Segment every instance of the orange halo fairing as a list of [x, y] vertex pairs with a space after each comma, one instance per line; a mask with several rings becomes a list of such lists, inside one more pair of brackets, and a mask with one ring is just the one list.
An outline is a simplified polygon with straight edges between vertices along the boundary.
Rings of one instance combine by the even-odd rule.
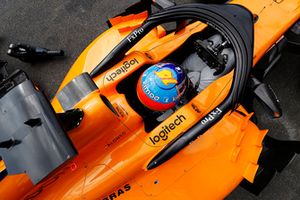
[[[25, 174], [8, 176], [0, 182], [0, 189], [1, 199], [144, 199], [221, 199], [227, 196], [244, 178], [252, 182], [258, 168], [257, 162], [262, 149], [262, 141], [267, 131], [258, 129], [250, 120], [251, 115], [240, 106], [239, 110], [243, 115], [238, 112], [227, 113], [223, 119], [192, 143], [177, 154], [171, 160], [156, 168], [147, 172], [146, 166], [149, 162], [164, 146], [178, 135], [188, 129], [224, 99], [229, 91], [232, 79], [232, 72], [214, 82], [202, 92], [164, 121], [150, 132], [146, 134], [142, 118], [129, 105], [124, 95], [117, 92], [116, 85], [143, 65], [157, 63], [181, 46], [192, 34], [202, 31], [207, 26], [199, 22], [194, 22], [178, 32], [166, 35], [165, 30], [159, 26], [153, 30], [127, 53], [124, 59], [109, 70], [93, 79], [99, 88], [77, 103], [74, 107], [84, 109], [84, 117], [79, 127], [68, 133], [79, 154], [73, 159], [56, 170], [45, 180], [34, 186]], [[277, 3], [271, 0], [235, 0], [231, 3], [241, 4], [260, 17], [255, 26], [254, 55], [254, 65], [281, 36], [300, 16], [300, 0], [281, 1]], [[141, 25], [147, 16], [145, 12], [140, 14], [114, 18], [110, 20], [113, 26], [97, 38], [87, 47], [74, 64], [62, 83], [60, 90], [75, 77], [84, 72], [90, 72], [110, 51], [117, 44], [135, 28]], [[100, 94], [106, 95], [119, 115], [115, 115], [99, 98]], [[132, 60], [136, 61], [123, 73], [115, 75], [115, 71]], [[56, 96], [51, 103], [57, 113], [63, 110]], [[4, 168], [3, 161], [0, 161], [0, 171]], [[164, 130], [165, 126], [174, 128], [168, 131]], [[111, 82], [107, 77], [114, 77]]]

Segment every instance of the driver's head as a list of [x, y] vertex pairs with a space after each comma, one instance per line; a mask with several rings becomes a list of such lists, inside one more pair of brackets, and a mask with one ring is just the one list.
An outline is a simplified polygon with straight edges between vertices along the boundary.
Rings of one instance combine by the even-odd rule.
[[143, 105], [152, 110], [159, 111], [164, 111], [169, 109], [175, 106], [178, 101], [182, 96], [187, 86], [187, 78], [184, 72], [181, 67], [172, 63], [159, 63], [154, 65], [153, 65], [143, 72], [143, 73], [139, 79], [137, 86], [137, 94], [139, 99]]

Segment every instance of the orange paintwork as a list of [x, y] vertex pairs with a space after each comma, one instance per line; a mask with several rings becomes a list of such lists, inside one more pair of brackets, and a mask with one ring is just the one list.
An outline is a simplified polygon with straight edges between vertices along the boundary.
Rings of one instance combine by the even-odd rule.
[[[227, 196], [244, 178], [252, 182], [258, 168], [257, 161], [262, 149], [262, 141], [267, 132], [258, 129], [250, 120], [251, 114], [247, 113], [240, 105], [238, 109], [246, 115], [244, 116], [237, 112], [227, 113], [222, 120], [167, 162], [152, 170], [147, 171], [146, 167], [149, 162], [165, 145], [182, 132], [187, 130], [225, 98], [229, 91], [231, 84], [233, 72], [222, 77], [213, 83], [184, 106], [178, 110], [149, 133], [145, 132], [143, 120], [129, 105], [124, 95], [116, 92], [116, 85], [142, 66], [159, 62], [179, 47], [194, 33], [201, 31], [207, 26], [199, 22], [195, 22], [177, 33], [166, 34], [162, 27], [158, 27], [152, 31], [128, 52], [124, 59], [109, 70], [93, 79], [100, 89], [93, 92], [74, 106], [84, 110], [84, 117], [79, 127], [68, 133], [79, 154], [73, 159], [56, 170], [43, 181], [37, 185], [33, 185], [25, 174], [8, 176], [0, 182], [0, 199], [106, 199], [180, 199], [221, 199]], [[254, 65], [266, 52], [300, 16], [300, 0], [285, 0], [278, 4], [272, 0], [235, 0], [231, 3], [242, 4], [260, 17], [255, 26], [254, 55]], [[89, 72], [134, 28], [140, 25], [147, 15], [143, 13], [138, 15], [131, 15], [124, 18], [120, 17], [110, 20], [114, 26], [99, 36], [87, 47], [74, 64], [62, 83], [59, 90], [75, 77], [83, 72]], [[179, 123], [174, 130], [169, 132], [166, 139], [154, 143], [149, 139], [159, 133], [165, 125], [175, 122]], [[130, 61], [134, 61], [126, 73], [121, 74], [109, 82], [111, 74]], [[100, 94], [106, 96], [118, 112], [118, 117], [101, 101]], [[56, 112], [64, 111], [55, 97], [52, 104]]]

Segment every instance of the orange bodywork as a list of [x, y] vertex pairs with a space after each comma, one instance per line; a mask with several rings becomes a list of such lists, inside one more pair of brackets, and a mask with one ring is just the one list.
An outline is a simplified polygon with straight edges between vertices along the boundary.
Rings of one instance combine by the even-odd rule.
[[[164, 121], [149, 133], [145, 132], [143, 120], [129, 105], [124, 95], [117, 92], [116, 85], [144, 65], [157, 63], [169, 55], [182, 45], [192, 34], [202, 31], [207, 26], [199, 22], [194, 22], [178, 32], [167, 35], [161, 26], [153, 30], [128, 52], [124, 59], [109, 70], [97, 76], [94, 80], [99, 89], [91, 93], [74, 106], [84, 111], [84, 117], [79, 127], [68, 132], [69, 136], [78, 152], [77, 156], [53, 172], [43, 181], [37, 185], [33, 185], [26, 174], [8, 176], [0, 182], [0, 199], [143, 199], [222, 199], [235, 189], [244, 178], [252, 182], [258, 168], [257, 162], [262, 149], [262, 141], [267, 131], [258, 129], [250, 120], [251, 115], [240, 106], [238, 112], [227, 113], [222, 120], [164, 164], [152, 170], [147, 171], [146, 167], [150, 160], [169, 142], [182, 132], [186, 131], [213, 108], [223, 101], [230, 89], [233, 72], [221, 77]], [[255, 25], [254, 54], [254, 65], [288, 29], [300, 16], [300, 0], [285, 0], [276, 2], [272, 0], [235, 0], [231, 2], [243, 5], [260, 17]], [[74, 64], [62, 83], [59, 90], [79, 74], [91, 71], [111, 50], [115, 46], [135, 28], [141, 25], [147, 16], [146, 12], [141, 14], [115, 18], [111, 20], [112, 27], [98, 37], [87, 47]], [[158, 135], [164, 127], [175, 123], [176, 127], [169, 132], [164, 138], [154, 143], [151, 139]], [[130, 61], [135, 61], [126, 72], [119, 74], [112, 82], [108, 79], [114, 72]], [[100, 94], [106, 96], [119, 114], [114, 114], [103, 102], [99, 96]], [[64, 112], [56, 96], [51, 102], [56, 112]], [[3, 167], [0, 161], [0, 172]]]
[[0, 171], [1, 173], [4, 169], [5, 171], [5, 165], [3, 160], [1, 161], [0, 162]]

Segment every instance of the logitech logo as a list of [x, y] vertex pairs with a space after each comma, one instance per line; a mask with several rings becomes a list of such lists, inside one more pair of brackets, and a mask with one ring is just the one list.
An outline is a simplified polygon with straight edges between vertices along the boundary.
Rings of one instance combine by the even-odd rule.
[[150, 140], [153, 145], [154, 145], [161, 141], [162, 140], [164, 141], [168, 139], [168, 134], [174, 130], [176, 129], [176, 127], [180, 126], [180, 124], [186, 120], [186, 117], [183, 115], [176, 115], [176, 119], [171, 123], [162, 127], [160, 132], [156, 135], [152, 137], [149, 137]]
[[136, 58], [132, 59], [133, 60], [123, 62], [123, 65], [118, 68], [114, 71], [112, 72], [108, 75], [106, 75], [106, 80], [109, 81], [114, 81], [114, 79], [118, 76], [123, 73], [126, 73], [130, 67], [136, 64], [139, 64], [138, 60]]

